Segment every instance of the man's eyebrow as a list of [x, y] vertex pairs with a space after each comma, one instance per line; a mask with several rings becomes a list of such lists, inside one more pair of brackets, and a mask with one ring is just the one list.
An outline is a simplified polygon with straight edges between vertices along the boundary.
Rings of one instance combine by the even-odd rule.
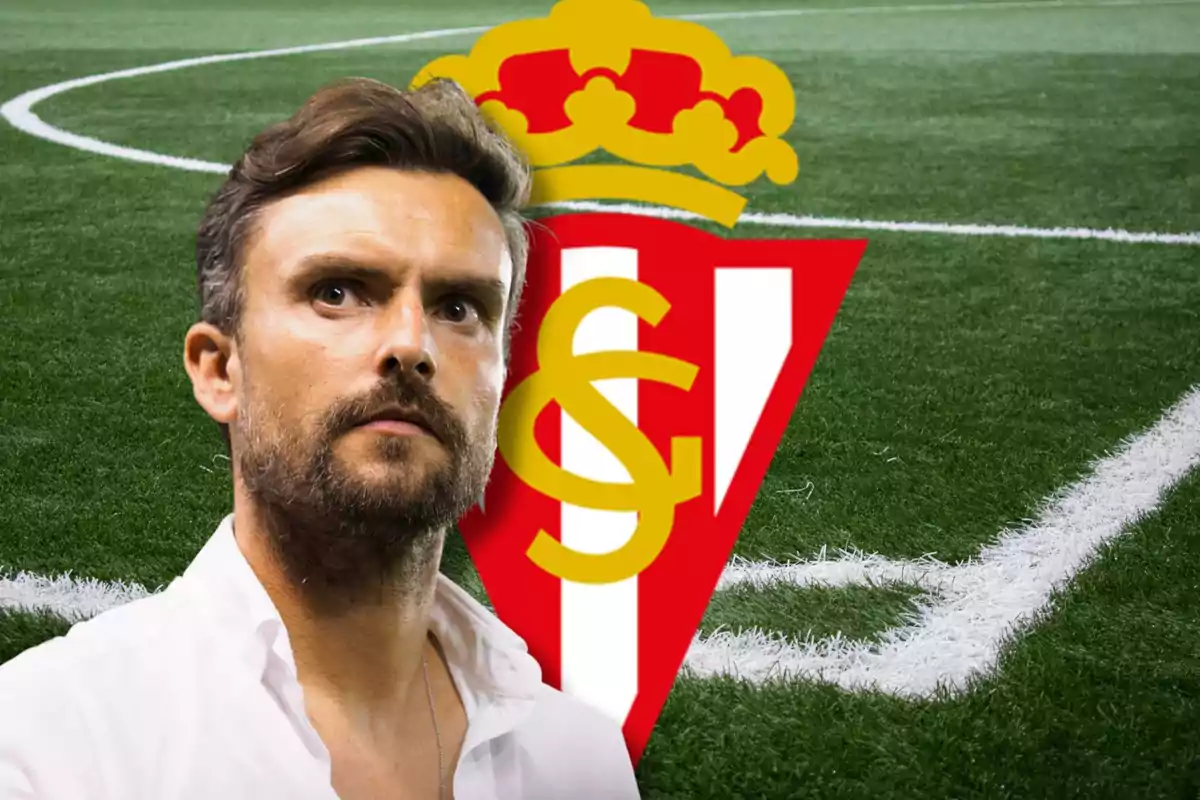
[[508, 287], [501, 279], [472, 276], [453, 276], [431, 276], [423, 281], [424, 287], [428, 292], [435, 294], [467, 294], [476, 296], [483, 300], [499, 304], [508, 296]]
[[388, 271], [380, 267], [365, 264], [361, 260], [347, 255], [331, 254], [318, 254], [303, 258], [291, 272], [288, 278], [290, 283], [302, 282], [318, 276], [334, 274], [340, 277], [356, 278], [365, 281], [377, 280], [388, 277]]

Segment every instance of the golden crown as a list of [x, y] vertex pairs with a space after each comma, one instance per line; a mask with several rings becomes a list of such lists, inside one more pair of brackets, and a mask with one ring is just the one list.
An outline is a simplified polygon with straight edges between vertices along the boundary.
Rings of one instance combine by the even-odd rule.
[[[689, 210], [732, 227], [745, 205], [745, 198], [717, 183], [742, 187], [765, 173], [776, 184], [791, 183], [799, 172], [796, 153], [781, 137], [793, 123], [795, 108], [793, 88], [784, 72], [764, 58], [734, 55], [715, 33], [697, 23], [656, 17], [639, 0], [560, 0], [546, 17], [512, 22], [492, 28], [479, 39], [468, 55], [447, 55], [428, 64], [412, 80], [413, 89], [435, 78], [452, 78], [474, 98], [482, 113], [522, 150], [534, 169], [533, 204], [586, 199], [636, 200]], [[601, 149], [632, 165], [567, 164]], [[713, 182], [661, 167], [693, 167]]]

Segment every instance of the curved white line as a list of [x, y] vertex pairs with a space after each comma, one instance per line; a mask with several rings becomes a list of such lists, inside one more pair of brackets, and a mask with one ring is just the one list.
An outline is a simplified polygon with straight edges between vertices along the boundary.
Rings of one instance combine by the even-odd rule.
[[[1121, 229], [1060, 228], [1047, 228], [989, 224], [870, 220], [795, 215], [784, 213], [744, 212], [739, 218], [738, 225], [752, 224], [772, 227], [865, 230], [971, 236], [994, 236], [1026, 238], [1099, 240], [1130, 244], [1200, 245], [1200, 232], [1177, 233], [1133, 232]], [[581, 211], [602, 211], [649, 216], [660, 218], [698, 221], [706, 219], [698, 214], [678, 209], [639, 205], [578, 201], [545, 204], [550, 207], [558, 207]]]
[[32, 111], [33, 106], [51, 97], [76, 89], [120, 79], [130, 78], [213, 64], [326, 51], [365, 47], [447, 37], [486, 31], [490, 26], [444, 29], [267, 50], [214, 55], [173, 61], [84, 77], [43, 87], [24, 93], [0, 106], [0, 114], [18, 129], [36, 137], [79, 150], [137, 162], [191, 171], [226, 174], [232, 165], [167, 155], [117, 145], [72, 133], [46, 123]]
[[940, 3], [898, 6], [879, 5], [875, 6], [781, 9], [741, 12], [716, 12], [681, 15], [683, 19], [702, 21], [713, 21], [729, 19], [771, 18], [798, 16], [829, 15], [848, 15], [967, 11], [1028, 9], [1032, 10], [1121, 7], [1193, 5], [1196, 0], [1097, 0], [1083, 3], [1066, 0], [1016, 0], [1009, 2]]
[[[50, 85], [26, 92], [0, 106], [0, 114], [18, 129], [36, 137], [79, 150], [131, 161], [204, 173], [227, 174], [231, 165], [171, 155], [117, 145], [66, 131], [44, 122], [31, 108], [39, 102], [71, 90], [110, 81], [212, 64], [365, 47], [478, 33], [488, 30], [492, 25], [442, 29], [285, 48], [198, 57], [94, 75]], [[746, 212], [739, 219], [739, 223], [795, 228], [829, 228], [960, 235], [1058, 239], [1091, 239], [1131, 244], [1200, 245], [1200, 232], [1173, 233], [1135, 232], [1120, 229], [1042, 228], [1007, 225], [849, 219]], [[902, 10], [912, 11], [959, 10], [1009, 7], [1021, 8], [1052, 7], [1057, 8], [1114, 6], [1131, 4], [1194, 4], [1195, 0], [1151, 0], [1141, 3], [1130, 0], [1102, 0], [1092, 3], [1072, 3], [1049, 0], [1040, 3], [1004, 2], [938, 6], [934, 5], [849, 7], [838, 9], [785, 9], [682, 15], [686, 19], [738, 19], [816, 13], [868, 13]], [[673, 219], [702, 219], [697, 215], [670, 208], [581, 202], [553, 204], [576, 210], [604, 210]]]

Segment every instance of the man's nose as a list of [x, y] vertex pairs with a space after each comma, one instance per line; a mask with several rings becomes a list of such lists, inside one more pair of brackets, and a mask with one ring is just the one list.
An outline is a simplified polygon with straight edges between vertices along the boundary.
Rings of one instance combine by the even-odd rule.
[[415, 376], [429, 380], [433, 378], [437, 368], [434, 343], [422, 297], [418, 291], [406, 290], [395, 298], [393, 305], [384, 316], [384, 340], [377, 360], [381, 374], [386, 377], [397, 371], [405, 371]]

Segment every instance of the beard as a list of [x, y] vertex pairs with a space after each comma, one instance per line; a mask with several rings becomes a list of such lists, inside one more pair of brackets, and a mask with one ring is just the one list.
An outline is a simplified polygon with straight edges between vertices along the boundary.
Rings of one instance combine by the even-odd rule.
[[[288, 582], [298, 591], [314, 614], [334, 616], [359, 603], [381, 602], [386, 595], [424, 588], [420, 579], [440, 557], [443, 533], [482, 498], [495, 458], [495, 420], [472, 436], [457, 415], [437, 397], [426, 381], [401, 371], [366, 396], [342, 400], [326, 411], [310, 433], [299, 425], [286, 425], [270, 404], [240, 403], [237, 426], [241, 438], [238, 464], [244, 489], [253, 498], [272, 551]], [[438, 443], [425, 436], [371, 436], [372, 462], [384, 464], [384, 477], [375, 480], [339, 460], [334, 451], [336, 441], [388, 405], [398, 405], [417, 412]]]

